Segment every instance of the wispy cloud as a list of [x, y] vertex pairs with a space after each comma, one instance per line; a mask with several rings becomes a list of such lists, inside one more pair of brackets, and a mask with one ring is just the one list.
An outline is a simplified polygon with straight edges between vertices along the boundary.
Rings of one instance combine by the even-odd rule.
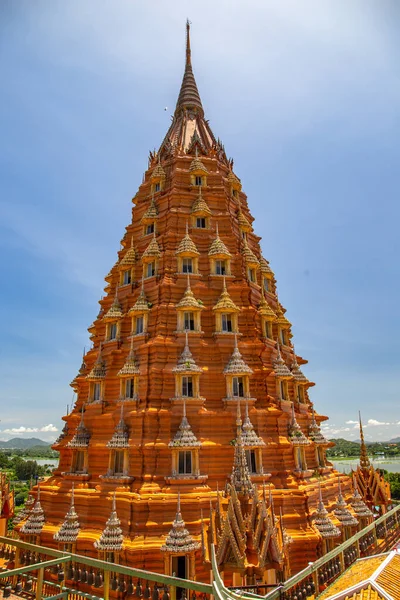
[[22, 426], [10, 428], [5, 428], [7, 429], [0, 430], [1, 433], [14, 434], [33, 433], [44, 432], [48, 433], [49, 432], [57, 432], [59, 429], [52, 424], [48, 424], [41, 427], [36, 427]]

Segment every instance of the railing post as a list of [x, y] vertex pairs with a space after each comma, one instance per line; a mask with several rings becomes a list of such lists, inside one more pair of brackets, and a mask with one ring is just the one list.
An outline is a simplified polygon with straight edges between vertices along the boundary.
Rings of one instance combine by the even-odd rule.
[[40, 568], [38, 571], [37, 579], [36, 584], [36, 594], [35, 596], [36, 600], [42, 600], [43, 594], [42, 595], [43, 588], [44, 568]]
[[104, 570], [103, 589], [103, 594], [104, 600], [109, 600], [110, 582], [110, 571], [108, 570]]
[[339, 555], [340, 566], [341, 568], [341, 573], [343, 573], [345, 569], [344, 555], [344, 551], [342, 551]]

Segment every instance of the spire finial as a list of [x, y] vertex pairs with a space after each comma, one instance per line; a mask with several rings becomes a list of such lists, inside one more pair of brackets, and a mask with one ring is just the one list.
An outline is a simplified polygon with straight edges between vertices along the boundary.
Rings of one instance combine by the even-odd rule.
[[189, 19], [187, 19], [186, 24], [186, 66], [191, 66], [191, 56], [190, 37], [190, 23]]
[[370, 463], [364, 438], [362, 423], [361, 417], [361, 413], [359, 410], [359, 416], [360, 438], [360, 465], [362, 469], [367, 469], [370, 467]]
[[178, 490], [177, 507], [177, 516], [181, 514], [181, 507], [180, 494], [180, 490]]
[[188, 271], [187, 276], [187, 290], [186, 290], [187, 292], [191, 291], [190, 280], [190, 275]]
[[237, 406], [237, 414], [236, 423], [238, 431], [238, 436], [241, 435], [241, 428], [242, 424], [241, 413], [240, 401], [240, 397], [238, 397]]
[[189, 227], [188, 220], [186, 220], [186, 226], [185, 231], [187, 236], [189, 232]]
[[234, 348], [235, 350], [238, 349], [237, 333], [238, 332], [234, 332]]
[[185, 330], [185, 349], [189, 349], [188, 336], [188, 330]]
[[72, 483], [71, 494], [71, 504], [70, 502], [71, 509], [74, 505], [74, 482]]
[[226, 292], [227, 291], [226, 284], [226, 277], [227, 276], [223, 275], [223, 292]]
[[216, 235], [218, 239], [219, 236], [219, 230], [218, 221], [216, 224]]
[[184, 396], [183, 401], [183, 417], [186, 418], [186, 399]]
[[115, 490], [113, 494], [112, 507], [112, 512], [116, 512], [116, 492]]
[[37, 486], [37, 502], [41, 501], [40, 500], [40, 481], [38, 481]]

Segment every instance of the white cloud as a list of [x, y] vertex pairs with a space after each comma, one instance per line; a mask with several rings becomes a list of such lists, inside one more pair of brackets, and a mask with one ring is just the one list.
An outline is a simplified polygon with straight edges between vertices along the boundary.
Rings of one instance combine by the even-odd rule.
[[351, 420], [349, 420], [345, 422], [347, 423], [345, 424], [358, 424], [358, 421]]
[[368, 425], [373, 426], [390, 425], [391, 425], [391, 423], [385, 422], [381, 422], [375, 419], [368, 419]]
[[30, 427], [22, 426], [10, 428], [3, 429], [1, 433], [14, 434], [30, 433], [47, 432], [57, 432], [59, 429], [52, 424], [48, 424], [41, 427]]

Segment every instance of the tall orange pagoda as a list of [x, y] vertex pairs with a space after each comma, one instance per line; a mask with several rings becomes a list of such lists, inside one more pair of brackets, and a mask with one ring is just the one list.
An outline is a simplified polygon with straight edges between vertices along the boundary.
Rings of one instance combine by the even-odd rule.
[[[169, 574], [210, 581], [211, 545], [215, 544], [216, 560], [227, 584], [274, 583], [294, 573], [372, 520], [372, 514], [358, 494], [354, 501], [351, 479], [335, 472], [325, 457], [329, 444], [320, 431], [320, 423], [327, 418], [315, 413], [309, 392], [312, 385], [301, 370], [306, 361], [294, 352], [291, 325], [279, 300], [274, 273], [262, 253], [242, 186], [220, 140], [215, 137], [206, 118], [192, 69], [189, 28], [187, 24], [185, 71], [172, 123], [157, 152], [150, 153], [148, 169], [133, 200], [132, 221], [126, 228], [116, 262], [106, 277], [105, 297], [100, 300], [100, 311], [89, 329], [92, 344], [72, 385], [78, 399], [71, 413], [63, 417], [66, 426], [54, 446], [60, 453], [59, 469], [42, 486], [34, 508], [18, 532], [29, 541]], [[357, 519], [353, 503], [362, 517]]]

